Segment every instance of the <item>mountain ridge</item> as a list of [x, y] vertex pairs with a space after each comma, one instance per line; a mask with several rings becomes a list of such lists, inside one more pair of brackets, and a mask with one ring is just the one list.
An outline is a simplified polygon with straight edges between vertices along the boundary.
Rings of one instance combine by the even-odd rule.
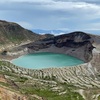
[[[19, 25], [15, 23], [11, 22], [4, 21], [0, 20], [0, 36], [4, 36], [3, 37], [3, 40], [2, 37], [0, 39], [0, 44], [1, 42], [4, 43], [7, 41], [7, 42], [11, 42], [13, 43], [16, 42], [14, 43], [28, 40], [34, 40], [32, 39], [36, 40], [38, 39], [40, 35], [32, 32], [32, 31], [25, 29]], [[5, 42], [3, 41], [4, 38]], [[37, 36], [37, 39], [36, 38]]]

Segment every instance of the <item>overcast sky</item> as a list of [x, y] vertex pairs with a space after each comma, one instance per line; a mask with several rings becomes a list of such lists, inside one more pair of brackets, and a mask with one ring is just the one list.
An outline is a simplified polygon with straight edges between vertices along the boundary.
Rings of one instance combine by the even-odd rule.
[[25, 28], [30, 29], [60, 29], [65, 30], [69, 32], [74, 31], [80, 31], [91, 32], [96, 34], [97, 32], [99, 35], [100, 31], [100, 0], [0, 0], [0, 18], [1, 20], [5, 20], [13, 22], [17, 22], [18, 23]]

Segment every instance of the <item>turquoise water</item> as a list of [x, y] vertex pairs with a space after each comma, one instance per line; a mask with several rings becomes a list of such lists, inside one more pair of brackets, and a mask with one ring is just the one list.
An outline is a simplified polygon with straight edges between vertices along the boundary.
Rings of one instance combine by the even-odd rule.
[[12, 60], [12, 63], [18, 66], [31, 69], [40, 69], [45, 68], [58, 67], [73, 66], [84, 63], [83, 61], [71, 56], [63, 54], [54, 53], [50, 53], [44, 52], [46, 53], [41, 52], [43, 53], [38, 53], [28, 54], [20, 57], [16, 59]]

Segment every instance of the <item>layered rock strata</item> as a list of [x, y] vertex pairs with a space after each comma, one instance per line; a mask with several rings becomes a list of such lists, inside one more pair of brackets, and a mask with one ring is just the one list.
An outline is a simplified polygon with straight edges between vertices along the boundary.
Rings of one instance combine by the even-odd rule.
[[40, 52], [48, 52], [61, 53], [70, 55], [78, 58], [84, 61], [85, 62], [87, 62], [91, 60], [92, 58], [92, 51], [94, 47], [93, 48], [92, 42], [93, 44], [93, 40], [90, 36], [90, 35], [87, 34], [82, 32], [72, 32], [74, 33], [66, 34], [62, 35], [53, 37], [51, 38], [44, 39], [36, 42], [30, 43], [26, 45], [21, 46], [13, 49], [12, 51], [8, 52], [8, 55], [21, 55], [29, 53]]

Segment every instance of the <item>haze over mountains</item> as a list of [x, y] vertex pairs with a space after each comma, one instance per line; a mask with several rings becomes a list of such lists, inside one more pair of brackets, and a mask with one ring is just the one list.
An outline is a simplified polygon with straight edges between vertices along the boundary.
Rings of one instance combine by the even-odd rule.
[[[75, 31], [75, 30], [71, 31], [67, 30], [59, 29], [53, 29], [49, 30], [45, 29], [32, 29], [33, 32], [40, 34], [49, 34], [58, 35], [65, 34]], [[83, 32], [92, 34], [96, 35], [100, 35], [100, 31], [98, 30], [94, 31], [96, 30], [76, 30], [77, 31], [83, 31]]]
[[43, 34], [49, 34], [58, 35], [68, 33], [68, 31], [67, 30], [63, 31], [65, 30], [52, 30], [40, 29], [33, 29], [32, 31], [36, 33]]

